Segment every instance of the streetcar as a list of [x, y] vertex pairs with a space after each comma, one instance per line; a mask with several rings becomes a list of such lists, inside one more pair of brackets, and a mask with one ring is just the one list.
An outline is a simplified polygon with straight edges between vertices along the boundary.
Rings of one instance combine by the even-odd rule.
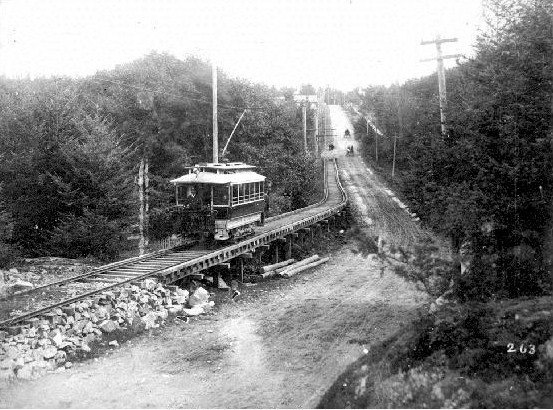
[[181, 217], [181, 229], [185, 235], [191, 233], [211, 238], [217, 241], [224, 241], [237, 239], [252, 234], [255, 226], [264, 224], [266, 209], [266, 177], [254, 171], [256, 167], [240, 162], [230, 163], [201, 163], [191, 167], [187, 167], [189, 173], [170, 181], [175, 187], [176, 204], [174, 209]]

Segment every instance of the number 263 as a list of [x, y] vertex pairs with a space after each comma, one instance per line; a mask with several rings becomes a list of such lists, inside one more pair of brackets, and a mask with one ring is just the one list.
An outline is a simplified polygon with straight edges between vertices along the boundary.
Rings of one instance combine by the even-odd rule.
[[524, 354], [535, 354], [535, 345], [531, 344], [528, 345], [522, 344], [517, 349], [514, 343], [508, 343], [507, 346], [507, 352], [510, 353], [516, 353], [518, 352]]

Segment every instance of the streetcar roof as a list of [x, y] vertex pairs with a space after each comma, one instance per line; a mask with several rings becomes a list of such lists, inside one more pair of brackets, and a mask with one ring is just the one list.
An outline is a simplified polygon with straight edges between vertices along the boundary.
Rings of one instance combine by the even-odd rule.
[[251, 171], [243, 171], [243, 172], [223, 174], [219, 173], [207, 172], [190, 173], [169, 181], [174, 184], [236, 184], [265, 181], [266, 177], [255, 172]]
[[257, 167], [246, 164], [242, 162], [228, 162], [224, 163], [201, 163], [185, 168], [190, 169], [198, 169], [215, 172], [222, 172], [237, 171], [241, 172], [247, 170], [251, 170]]

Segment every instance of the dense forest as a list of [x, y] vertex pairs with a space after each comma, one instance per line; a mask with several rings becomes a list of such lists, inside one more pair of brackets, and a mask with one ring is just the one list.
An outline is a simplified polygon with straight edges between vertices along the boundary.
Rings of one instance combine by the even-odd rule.
[[[385, 136], [378, 138], [378, 163], [375, 154], [376, 135], [361, 117], [356, 124], [356, 133], [363, 136], [364, 155], [390, 183], [398, 189], [414, 210], [429, 227], [451, 239], [453, 249], [471, 257], [472, 262], [467, 274], [457, 278], [457, 294], [460, 299], [489, 299], [543, 294], [551, 289], [553, 168], [552, 155], [553, 36], [552, 27], [553, 5], [547, 1], [494, 1], [486, 2], [488, 26], [479, 36], [474, 57], [460, 60], [458, 66], [447, 71], [447, 135], [441, 135], [437, 74], [388, 87], [371, 87], [349, 93], [350, 102], [366, 117], [372, 117]], [[391, 177], [394, 136], [397, 136], [395, 174]]]
[[[447, 133], [441, 132], [437, 79], [435, 75], [388, 87], [371, 87], [348, 94], [352, 115], [357, 115], [356, 134], [361, 138], [364, 156], [379, 175], [395, 188], [426, 225], [450, 240], [453, 258], [439, 258], [436, 244], [420, 244], [413, 253], [403, 249], [404, 255], [411, 258], [409, 266], [395, 264], [397, 273], [425, 289], [432, 301], [420, 311], [419, 317], [383, 342], [375, 345], [347, 369], [321, 399], [320, 408], [550, 408], [553, 402], [553, 351], [551, 297], [552, 282], [553, 98], [553, 3], [548, 0], [489, 0], [485, 2], [488, 26], [479, 37], [473, 57], [460, 60], [456, 68], [447, 70]], [[385, 135], [377, 136], [365, 119], [371, 119]], [[395, 171], [392, 178], [395, 136], [396, 140]]]
[[[150, 234], [153, 238], [171, 235], [158, 217], [173, 201], [173, 190], [169, 180], [183, 174], [184, 167], [211, 160], [211, 108], [211, 68], [208, 63], [192, 57], [182, 61], [169, 55], [153, 53], [137, 61], [81, 79], [60, 78], [13, 80], [0, 78], [0, 264], [6, 264], [17, 255], [38, 256], [51, 255], [71, 257], [93, 256], [106, 259], [115, 257], [130, 244], [125, 240], [138, 221], [137, 176], [141, 159], [148, 159], [150, 178]], [[218, 102], [219, 146], [222, 148], [243, 111], [247, 110], [229, 145], [224, 160], [245, 162], [255, 165], [271, 182], [271, 212], [276, 213], [304, 206], [317, 194], [318, 169], [314, 159], [302, 154], [301, 113], [292, 101], [292, 90], [277, 90], [243, 80], [230, 78], [219, 71]]]

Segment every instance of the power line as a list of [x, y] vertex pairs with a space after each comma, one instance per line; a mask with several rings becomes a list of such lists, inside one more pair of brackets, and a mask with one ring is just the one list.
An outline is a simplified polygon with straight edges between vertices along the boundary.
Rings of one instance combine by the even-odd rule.
[[[212, 101], [177, 94], [166, 91], [155, 90], [148, 88], [125, 83], [104, 78], [100, 78], [100, 80], [89, 78], [89, 80], [98, 84], [102, 85], [100, 81], [103, 81], [124, 87], [135, 89], [141, 91], [154, 93], [167, 95], [172, 96], [178, 99], [185, 99], [199, 102], [212, 105]], [[256, 110], [261, 111], [267, 109], [264, 107], [241, 107], [232, 105], [224, 104], [219, 104], [218, 107], [221, 108], [231, 109], [246, 110]]]
[[437, 60], [437, 70], [439, 93], [440, 117], [442, 137], [447, 136], [446, 119], [447, 104], [445, 71], [443, 61], [445, 59], [462, 57], [458, 54], [452, 55], [443, 55], [442, 53], [441, 44], [448, 42], [457, 42], [457, 38], [442, 39], [438, 34], [434, 40], [428, 41], [421, 41], [421, 45], [435, 44], [436, 47], [437, 57], [435, 58], [420, 60], [423, 61], [430, 61]]

